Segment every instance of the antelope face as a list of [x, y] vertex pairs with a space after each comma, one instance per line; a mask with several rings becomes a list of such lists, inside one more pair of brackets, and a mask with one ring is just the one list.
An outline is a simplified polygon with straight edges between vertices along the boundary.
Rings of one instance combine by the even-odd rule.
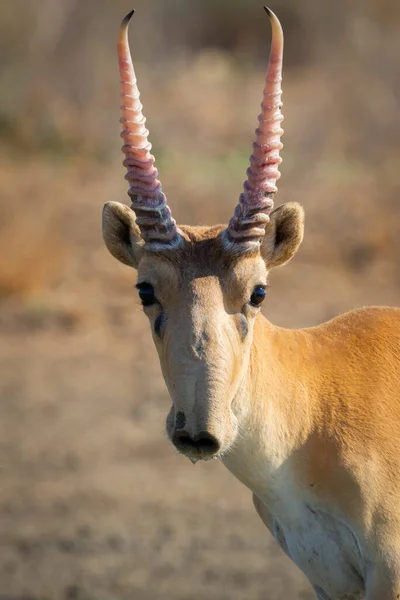
[[118, 51], [121, 85], [124, 165], [128, 168], [126, 178], [130, 184], [131, 208], [117, 203], [108, 203], [104, 208], [103, 231], [105, 243], [112, 254], [121, 261], [138, 269], [138, 293], [150, 322], [163, 373], [173, 404], [167, 419], [167, 433], [178, 450], [194, 460], [215, 456], [231, 447], [237, 432], [235, 409], [247, 373], [253, 338], [253, 330], [266, 290], [268, 269], [290, 260], [301, 241], [303, 233], [303, 211], [298, 204], [283, 205], [271, 213], [279, 172], [281, 141], [281, 81], [283, 42], [282, 29], [276, 16], [266, 8], [272, 27], [272, 42], [258, 127], [243, 192], [228, 227], [217, 226], [209, 228], [177, 227], [162, 191], [152, 155], [127, 39], [127, 28], [132, 12], [123, 20], [118, 39]]
[[242, 254], [234, 252], [224, 241], [224, 228], [219, 226], [210, 228], [183, 227], [179, 229], [182, 239], [180, 247], [166, 251], [147, 251], [135, 222], [135, 216], [132, 210], [118, 203], [108, 203], [104, 211], [104, 238], [109, 249], [114, 256], [138, 269], [137, 290], [149, 322], [172, 403], [167, 419], [167, 434], [178, 450], [193, 460], [210, 458], [228, 450], [234, 441], [237, 431], [236, 405], [247, 376], [255, 322], [266, 294], [268, 269], [291, 259], [303, 236], [303, 211], [297, 203], [284, 205], [273, 211], [260, 250]]
[[[200, 238], [175, 253], [175, 258], [146, 256], [140, 261], [137, 285], [145, 313], [149, 318], [163, 373], [172, 401], [172, 407], [167, 419], [167, 432], [171, 440], [179, 451], [195, 459], [210, 457], [227, 448], [235, 437], [237, 425], [232, 405], [246, 370], [251, 344], [254, 321], [266, 292], [267, 274], [264, 262], [257, 257], [233, 262], [226, 256], [218, 239]], [[191, 230], [192, 239], [196, 237], [196, 231]]]

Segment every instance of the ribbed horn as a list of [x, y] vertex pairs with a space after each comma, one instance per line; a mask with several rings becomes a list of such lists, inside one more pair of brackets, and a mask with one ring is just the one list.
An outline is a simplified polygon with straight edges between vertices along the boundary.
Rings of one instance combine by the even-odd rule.
[[281, 123], [283, 119], [281, 97], [282, 92], [281, 87], [283, 55], [283, 32], [279, 21], [275, 14], [268, 8], [264, 7], [270, 19], [272, 30], [272, 37], [270, 54], [261, 107], [261, 113], [258, 118], [259, 125], [256, 131], [256, 139], [253, 145], [253, 153], [250, 158], [250, 166], [247, 170], [247, 179], [244, 185], [244, 190], [239, 198], [239, 202], [226, 232], [231, 242], [242, 244], [246, 248], [253, 248], [258, 245], [265, 233], [265, 228], [269, 220], [269, 214], [273, 207], [273, 197], [277, 190], [276, 183], [280, 176], [278, 166], [282, 160], [279, 153], [283, 146], [280, 140], [283, 133]]
[[180, 236], [158, 179], [158, 172], [154, 165], [154, 157], [150, 152], [152, 146], [148, 140], [148, 131], [145, 126], [146, 120], [143, 115], [139, 92], [130, 52], [128, 38], [128, 25], [135, 11], [133, 9], [123, 20], [119, 31], [118, 42], [118, 54], [122, 101], [120, 122], [123, 128], [121, 134], [124, 143], [122, 150], [126, 157], [123, 163], [127, 170], [125, 177], [130, 184], [128, 193], [132, 201], [132, 208], [136, 215], [136, 222], [139, 227], [147, 248], [157, 250], [161, 248], [176, 246], [181, 240]]

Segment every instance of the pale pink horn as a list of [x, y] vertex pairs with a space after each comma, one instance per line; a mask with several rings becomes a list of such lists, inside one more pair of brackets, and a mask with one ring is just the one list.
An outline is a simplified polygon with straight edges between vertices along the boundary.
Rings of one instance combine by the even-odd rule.
[[234, 214], [226, 232], [230, 242], [240, 244], [246, 248], [253, 248], [259, 245], [261, 240], [265, 233], [265, 228], [269, 220], [269, 214], [273, 207], [273, 197], [277, 190], [276, 183], [280, 176], [278, 166], [282, 160], [279, 153], [283, 146], [280, 140], [283, 133], [281, 123], [283, 119], [281, 98], [282, 92], [281, 87], [283, 55], [283, 32], [279, 21], [275, 14], [268, 8], [264, 7], [270, 19], [272, 30], [272, 41], [261, 107], [261, 113], [258, 118], [259, 125], [256, 131], [256, 139], [253, 145], [253, 153], [250, 158], [250, 166], [247, 170], [247, 179]]
[[182, 241], [158, 179], [158, 172], [154, 165], [154, 156], [150, 153], [151, 145], [148, 140], [148, 131], [145, 126], [146, 120], [143, 115], [139, 92], [130, 52], [128, 38], [128, 24], [135, 11], [131, 11], [125, 18], [121, 25], [118, 38], [118, 54], [122, 102], [121, 108], [122, 114], [120, 121], [123, 127], [121, 134], [124, 142], [122, 149], [126, 157], [123, 163], [127, 170], [126, 178], [130, 185], [128, 193], [132, 201], [131, 207], [136, 215], [136, 222], [140, 229], [143, 239], [146, 243], [146, 248], [155, 250], [175, 246]]

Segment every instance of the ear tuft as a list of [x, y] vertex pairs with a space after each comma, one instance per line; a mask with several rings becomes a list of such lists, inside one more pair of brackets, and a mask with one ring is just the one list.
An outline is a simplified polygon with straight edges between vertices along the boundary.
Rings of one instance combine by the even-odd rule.
[[144, 243], [141, 237], [139, 229], [135, 222], [135, 213], [127, 206], [123, 204], [115, 202], [109, 202], [104, 205], [102, 222], [103, 226], [103, 238], [106, 245], [111, 254], [121, 262], [130, 266], [137, 268], [141, 256], [143, 252], [143, 247]]
[[270, 213], [270, 221], [266, 227], [265, 234], [261, 246], [261, 253], [266, 263], [268, 268], [279, 266], [284, 264], [290, 260], [296, 252], [303, 238], [304, 232], [304, 211], [302, 206], [297, 203], [288, 203], [280, 206]]

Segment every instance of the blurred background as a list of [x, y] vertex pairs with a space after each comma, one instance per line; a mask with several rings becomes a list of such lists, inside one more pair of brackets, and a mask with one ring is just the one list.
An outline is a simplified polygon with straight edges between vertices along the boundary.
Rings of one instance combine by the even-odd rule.
[[[275, 545], [253, 509], [250, 494], [217, 461], [194, 466], [174, 453], [163, 431], [169, 402], [148, 328], [134, 291], [135, 273], [115, 261], [104, 248], [101, 237], [101, 208], [107, 200], [127, 201], [119, 134], [119, 96], [115, 38], [121, 18], [133, 7], [128, 0], [16, 0], [0, 3], [0, 393], [0, 600], [255, 600], [312, 599], [312, 593], [305, 579]], [[337, 0], [333, 3], [316, 0], [271, 0], [286, 33], [284, 82], [285, 145], [278, 203], [300, 200], [306, 210], [306, 238], [297, 256], [289, 265], [273, 274], [265, 313], [274, 323], [292, 328], [312, 325], [363, 304], [399, 304], [400, 195], [400, 130], [398, 114], [400, 95], [400, 5], [398, 0]], [[228, 221], [241, 190], [259, 109], [270, 40], [269, 24], [259, 0], [138, 0], [129, 38], [160, 176], [178, 223], [215, 223]]]

